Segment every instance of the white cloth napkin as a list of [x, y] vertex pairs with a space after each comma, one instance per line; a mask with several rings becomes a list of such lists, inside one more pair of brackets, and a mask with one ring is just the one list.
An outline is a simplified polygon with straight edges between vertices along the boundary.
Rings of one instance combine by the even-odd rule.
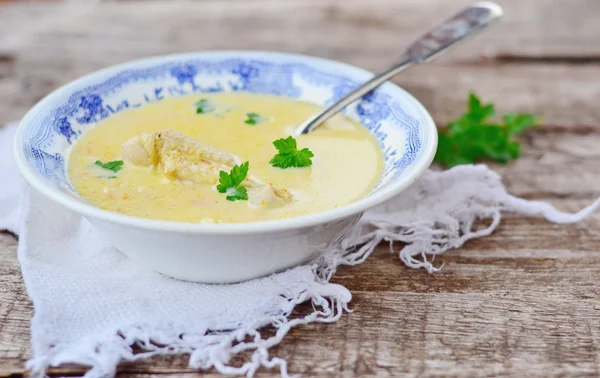
[[[430, 272], [437, 270], [427, 257], [461, 246], [466, 240], [490, 234], [500, 222], [500, 210], [506, 210], [532, 216], [540, 216], [557, 223], [577, 222], [600, 205], [600, 199], [577, 214], [564, 214], [545, 203], [518, 199], [506, 193], [498, 175], [483, 166], [463, 166], [441, 173], [427, 172], [422, 179], [397, 198], [367, 213], [353, 233], [312, 265], [299, 267], [269, 277], [232, 285], [208, 285], [177, 281], [139, 267], [105, 242], [86, 220], [27, 189], [23, 190], [11, 156], [11, 144], [15, 125], [0, 129], [0, 227], [20, 234], [18, 255], [27, 289], [36, 309], [31, 328], [34, 357], [27, 365], [34, 375], [42, 375], [46, 367], [69, 363], [83, 364], [92, 367], [85, 377], [112, 377], [119, 362], [140, 359], [159, 354], [190, 354], [189, 366], [204, 369], [213, 368], [222, 373], [253, 375], [260, 366], [278, 368], [283, 376], [287, 376], [286, 361], [268, 355], [268, 348], [279, 343], [291, 327], [312, 322], [332, 322], [339, 319], [351, 299], [351, 293], [342, 286], [328, 283], [339, 264], [355, 265], [363, 262], [381, 241], [406, 243], [399, 253], [401, 260], [410, 267], [424, 267]], [[297, 303], [312, 301], [314, 311], [303, 317], [289, 316]], [[227, 364], [232, 356], [245, 350], [251, 352], [251, 357], [243, 366], [233, 367]], [[272, 324], [277, 330], [275, 336], [263, 339], [259, 328]], [[472, 230], [476, 219], [492, 219], [487, 228]], [[141, 348], [144, 352], [134, 353], [133, 346]]]

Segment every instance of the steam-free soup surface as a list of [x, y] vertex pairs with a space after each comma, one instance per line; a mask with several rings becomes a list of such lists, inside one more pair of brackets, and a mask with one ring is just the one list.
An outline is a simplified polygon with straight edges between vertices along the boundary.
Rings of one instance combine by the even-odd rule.
[[[242, 93], [226, 93], [168, 99], [116, 114], [87, 131], [73, 147], [69, 161], [69, 177], [75, 189], [84, 199], [100, 208], [138, 217], [187, 222], [219, 223], [260, 221], [307, 215], [346, 205], [366, 195], [380, 177], [383, 159], [382, 152], [377, 142], [364, 127], [344, 117], [338, 115], [310, 134], [295, 137], [298, 149], [308, 148], [313, 154], [311, 166], [299, 168], [294, 167], [284, 169], [272, 166], [269, 162], [278, 152], [272, 142], [290, 136], [296, 126], [319, 110], [318, 106], [281, 97]], [[123, 144], [144, 134], [148, 136], [180, 135], [193, 144], [197, 142], [223, 151], [234, 156], [241, 162], [250, 162], [248, 175], [284, 194], [285, 199], [271, 196], [278, 201], [273, 205], [264, 201], [230, 200], [216, 189], [217, 182], [188, 180], [185, 175], [167, 176], [162, 167], [134, 163], [125, 157]], [[116, 173], [101, 167], [94, 162], [122, 161], [123, 165]]]

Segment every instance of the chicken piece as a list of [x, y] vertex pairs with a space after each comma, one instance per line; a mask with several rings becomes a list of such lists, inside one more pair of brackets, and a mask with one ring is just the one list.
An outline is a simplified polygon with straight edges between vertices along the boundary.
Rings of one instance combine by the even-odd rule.
[[[167, 130], [154, 133], [144, 133], [127, 140], [122, 146], [122, 158], [137, 166], [152, 166], [168, 178], [207, 184], [217, 184], [219, 180], [219, 174], [221, 170], [229, 172], [233, 166], [240, 163], [240, 159], [233, 155], [211, 146], [205, 145], [194, 139], [172, 130]], [[249, 189], [249, 202], [250, 206], [274, 208], [282, 206], [293, 201], [293, 197], [290, 192], [285, 189], [279, 189], [252, 176], [248, 176], [242, 184]]]
[[121, 157], [138, 166], [157, 165], [155, 147], [153, 134], [148, 133], [144, 133], [134, 137], [126, 141], [122, 146]]
[[142, 166], [150, 165], [165, 174], [169, 178], [208, 184], [214, 184], [218, 182], [220, 170], [228, 170], [234, 165], [239, 164], [239, 160], [233, 155], [210, 146], [205, 145], [194, 139], [172, 130], [167, 130], [151, 134], [145, 133], [130, 139], [122, 145], [122, 157], [135, 165]]
[[271, 208], [284, 206], [286, 204], [292, 202], [293, 198], [290, 192], [285, 189], [277, 189], [271, 183], [267, 184], [258, 184], [254, 186], [248, 185], [249, 191], [248, 189], [249, 202], [252, 206], [259, 207], [264, 207]]

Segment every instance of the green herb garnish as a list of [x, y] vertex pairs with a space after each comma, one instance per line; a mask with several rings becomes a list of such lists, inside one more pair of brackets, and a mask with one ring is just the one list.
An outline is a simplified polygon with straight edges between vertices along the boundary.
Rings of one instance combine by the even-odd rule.
[[531, 114], [519, 114], [509, 113], [504, 116], [501, 123], [496, 123], [489, 120], [495, 113], [494, 104], [482, 104], [480, 99], [475, 94], [469, 93], [468, 111], [456, 120], [451, 122], [446, 130], [440, 130], [437, 150], [434, 161], [446, 166], [451, 167], [462, 164], [469, 164], [486, 159], [505, 163], [520, 156], [520, 143], [511, 139], [512, 137], [518, 135], [528, 128], [534, 126], [538, 121], [537, 117]]
[[196, 113], [199, 114], [204, 114], [209, 113], [215, 110], [215, 107], [211, 101], [207, 99], [200, 99], [199, 101], [195, 103], [196, 109]]
[[307, 167], [312, 165], [312, 161], [311, 158], [315, 155], [307, 148], [298, 151], [296, 141], [291, 135], [287, 138], [282, 138], [273, 142], [273, 144], [279, 152], [279, 153], [270, 160], [270, 164], [275, 167], [283, 168], [283, 169], [291, 167]]
[[249, 125], [255, 125], [261, 122], [263, 119], [260, 114], [256, 113], [246, 113], [247, 119], [243, 122]]
[[235, 165], [231, 170], [229, 174], [224, 171], [220, 171], [219, 183], [216, 188], [221, 193], [227, 193], [226, 199], [230, 201], [243, 200], [248, 200], [247, 188], [241, 186], [247, 175], [249, 167], [249, 162], [247, 161], [240, 165]]
[[115, 173], [122, 169], [123, 164], [123, 160], [112, 161], [105, 163], [99, 160], [97, 160], [94, 164], [99, 166], [105, 169], [115, 172]]

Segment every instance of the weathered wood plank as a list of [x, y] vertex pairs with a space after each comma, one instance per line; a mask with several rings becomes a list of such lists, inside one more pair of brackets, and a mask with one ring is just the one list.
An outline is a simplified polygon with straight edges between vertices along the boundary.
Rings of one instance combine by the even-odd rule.
[[600, 153], [597, 147], [600, 142], [600, 136], [596, 133], [569, 133], [552, 131], [543, 126], [528, 132], [522, 139], [521, 158], [505, 166], [496, 164], [492, 167], [503, 175], [503, 181], [511, 193], [529, 198], [565, 197], [594, 198], [600, 195]]
[[28, 299], [23, 283], [19, 266], [16, 256], [17, 242], [12, 235], [5, 233], [0, 233], [0, 377], [22, 372], [23, 368], [23, 358], [29, 350], [29, 327], [32, 314], [32, 306]]
[[[579, 66], [575, 68], [570, 65], [471, 65], [451, 66], [430, 64], [422, 67], [413, 68], [411, 73], [398, 77], [394, 81], [417, 97], [433, 115], [438, 126], [442, 127], [465, 111], [468, 92], [474, 91], [486, 102], [497, 104], [498, 115], [510, 112], [527, 112], [539, 115], [547, 128], [579, 132], [600, 131], [600, 109], [593, 104], [600, 103], [600, 90], [590, 78], [600, 77], [600, 65]], [[0, 90], [10, 95], [2, 96], [4, 101], [0, 102], [0, 120], [10, 121], [21, 117], [33, 104], [55, 88], [77, 77], [104, 66], [95, 62], [79, 62], [75, 59], [66, 62], [55, 62], [40, 55], [32, 60], [6, 64], [14, 67], [4, 69], [16, 71], [15, 75], [5, 80], [0, 78]], [[358, 65], [370, 69], [374, 64], [370, 57], [357, 57]]]
[[[443, 0], [411, 1], [377, 0], [366, 2], [359, 0], [337, 0], [315, 1], [293, 0], [230, 0], [225, 4], [218, 0], [193, 1], [152, 1], [110, 2], [98, 5], [68, 2], [63, 6], [42, 4], [24, 5], [5, 8], [4, 28], [17, 25], [25, 19], [33, 21], [19, 27], [20, 33], [3, 34], [4, 40], [15, 41], [30, 39], [39, 34], [38, 47], [50, 50], [56, 47], [56, 37], [62, 37], [65, 45], [76, 44], [93, 54], [97, 45], [84, 43], [89, 37], [91, 42], [102, 42], [117, 54], [125, 53], [121, 47], [125, 45], [146, 55], [157, 49], [167, 52], [200, 48], [241, 48], [259, 45], [275, 50], [292, 51], [321, 55], [327, 53], [352, 56], [380, 54], [389, 57], [427, 29], [451, 15], [458, 9], [472, 3], [468, 0]], [[600, 45], [595, 37], [600, 31], [594, 16], [600, 9], [600, 4], [593, 0], [571, 0], [568, 7], [556, 7], [552, 0], [536, 0], [525, 3], [518, 0], [497, 0], [505, 9], [506, 16], [494, 31], [471, 42], [472, 48], [462, 48], [454, 52], [450, 60], [478, 55], [540, 57], [599, 56]], [[49, 25], [55, 25], [45, 36], [39, 33]], [[322, 49], [320, 54], [315, 47]]]
[[[64, 6], [42, 4], [7, 7], [0, 15], [0, 63], [0, 106], [0, 123], [20, 117], [33, 103], [58, 86], [86, 73], [105, 66], [147, 56], [193, 50], [243, 48], [298, 52], [340, 60], [376, 71], [389, 64], [412, 39], [460, 6], [469, 2], [461, 0], [444, 1], [402, 2], [387, 0], [339, 2], [330, 0], [322, 2], [255, 0], [250, 2], [234, 0], [224, 3], [216, 1], [186, 2], [133, 2], [78, 6], [70, 2]], [[524, 110], [541, 114], [550, 126], [596, 129], [600, 123], [600, 113], [594, 104], [600, 102], [600, 92], [591, 77], [600, 77], [600, 41], [595, 37], [600, 31], [593, 15], [600, 11], [600, 3], [593, 0], [575, 0], [567, 7], [557, 7], [549, 0], [520, 1], [505, 0], [507, 16], [496, 28], [436, 62], [401, 76], [396, 80], [423, 101], [441, 125], [456, 116], [464, 106], [467, 91], [472, 90], [499, 104], [499, 111]]]
[[600, 77], [600, 65], [577, 66], [560, 64], [545, 65], [541, 64], [523, 65], [502, 64], [482, 65], [430, 65], [415, 67], [410, 74], [399, 76], [395, 81], [417, 97], [433, 115], [439, 127], [445, 126], [449, 121], [458, 118], [466, 109], [467, 93], [472, 91], [478, 94], [484, 102], [495, 103], [499, 115], [509, 112], [525, 112], [540, 115], [546, 128], [578, 132], [600, 131], [600, 109], [592, 104], [600, 102], [600, 90], [595, 86], [590, 85], [590, 77]]

